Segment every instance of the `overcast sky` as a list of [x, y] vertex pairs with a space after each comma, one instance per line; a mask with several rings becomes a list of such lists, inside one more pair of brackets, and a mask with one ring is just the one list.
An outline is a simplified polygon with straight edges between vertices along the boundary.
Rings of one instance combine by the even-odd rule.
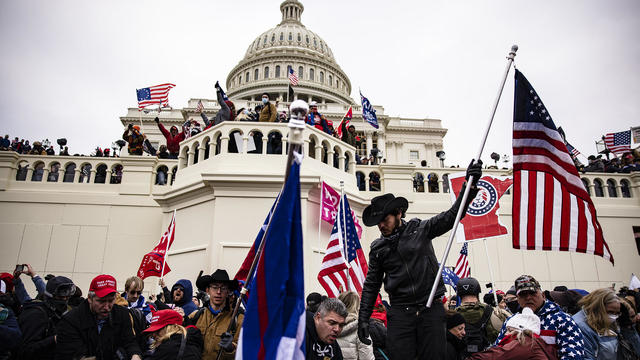
[[[636, 0], [518, 1], [357, 1], [304, 1], [303, 23], [329, 43], [337, 61], [352, 82], [352, 97], [358, 101], [358, 87], [375, 105], [382, 105], [388, 115], [418, 118], [439, 118], [449, 131], [444, 139], [447, 163], [466, 165], [477, 151], [506, 63], [505, 57], [512, 43], [520, 46], [515, 63], [538, 92], [557, 126], [563, 126], [571, 143], [585, 155], [595, 153], [594, 142], [607, 132], [621, 131], [640, 124], [640, 2]], [[123, 133], [119, 117], [136, 105], [135, 89], [166, 82], [176, 83], [169, 102], [175, 108], [185, 107], [189, 98], [214, 98], [213, 84], [217, 79], [223, 84], [229, 71], [242, 59], [248, 46], [258, 35], [280, 23], [279, 1], [52, 1], [48, 0], [16, 1], [1, 0], [0, 5], [0, 104], [1, 132], [31, 140], [67, 138], [71, 152], [88, 153], [96, 146], [108, 146]], [[492, 151], [511, 154], [511, 130], [513, 99], [513, 71], [509, 76], [484, 155], [485, 163]]]

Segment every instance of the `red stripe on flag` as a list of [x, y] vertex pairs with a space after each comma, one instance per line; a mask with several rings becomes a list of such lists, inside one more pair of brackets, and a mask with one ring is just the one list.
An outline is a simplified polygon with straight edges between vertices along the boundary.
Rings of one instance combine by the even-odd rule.
[[514, 180], [513, 184], [512, 217], [512, 244], [514, 248], [519, 249], [520, 247], [520, 231], [521, 221], [520, 217], [521, 195], [521, 172], [516, 172], [513, 174]]
[[544, 196], [545, 200], [544, 205], [543, 230], [543, 238], [542, 236], [543, 243], [542, 250], [551, 250], [552, 246], [552, 227], [554, 216], [557, 215], [553, 213], [554, 197], [554, 182], [553, 177], [549, 174], [545, 172], [545, 189]]
[[536, 199], [537, 193], [537, 172], [529, 172], [528, 181], [528, 199], [529, 197], [528, 206], [527, 237], [527, 249], [535, 249], [535, 239], [536, 241], [535, 226], [536, 202], [531, 199]]
[[585, 215], [585, 207], [584, 202], [578, 199], [577, 204], [578, 212], [577, 216], [578, 220], [578, 228], [577, 245], [576, 252], [586, 253], [587, 249], [587, 221]]

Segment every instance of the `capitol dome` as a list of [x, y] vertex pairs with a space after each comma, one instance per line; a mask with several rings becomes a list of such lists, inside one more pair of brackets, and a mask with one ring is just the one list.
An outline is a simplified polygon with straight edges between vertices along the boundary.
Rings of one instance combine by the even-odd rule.
[[332, 51], [324, 40], [301, 23], [301, 15], [305, 8], [298, 0], [285, 0], [280, 6], [282, 20], [277, 26], [262, 33], [249, 45], [244, 57], [229, 73], [226, 83], [228, 94], [232, 99], [259, 100], [262, 93], [268, 92], [273, 100], [279, 98], [287, 102], [288, 76], [291, 67], [299, 79], [298, 85], [294, 87], [295, 98], [322, 103], [350, 104], [354, 101], [350, 98], [351, 82], [336, 62]]

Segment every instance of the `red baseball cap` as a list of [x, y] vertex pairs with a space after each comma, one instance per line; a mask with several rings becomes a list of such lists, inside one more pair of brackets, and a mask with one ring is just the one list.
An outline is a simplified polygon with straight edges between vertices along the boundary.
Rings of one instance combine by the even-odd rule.
[[169, 309], [161, 310], [155, 312], [150, 322], [150, 326], [142, 332], [154, 332], [159, 330], [170, 324], [182, 325], [183, 321], [183, 318], [177, 311]]
[[13, 288], [13, 275], [9, 273], [3, 272], [5, 273], [0, 273], [0, 280], [2, 280], [5, 282], [6, 290], [5, 292], [8, 293], [12, 292]]
[[113, 293], [117, 292], [117, 284], [114, 276], [102, 274], [104, 275], [99, 275], [93, 279], [90, 285], [89, 291], [95, 292], [96, 296], [101, 298]]

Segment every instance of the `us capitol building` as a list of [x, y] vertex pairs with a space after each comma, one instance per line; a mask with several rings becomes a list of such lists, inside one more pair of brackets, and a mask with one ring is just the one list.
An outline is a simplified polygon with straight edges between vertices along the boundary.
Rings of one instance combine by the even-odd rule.
[[[143, 256], [157, 244], [176, 209], [176, 236], [167, 261], [172, 270], [166, 277], [169, 286], [182, 277], [194, 281], [198, 273], [223, 268], [234, 274], [241, 264], [282, 185], [286, 153], [267, 153], [267, 134], [280, 132], [285, 150], [288, 131], [287, 123], [234, 122], [223, 122], [181, 143], [179, 159], [159, 159], [149, 156], [123, 156], [116, 158], [41, 156], [0, 152], [0, 230], [3, 234], [0, 271], [11, 272], [16, 264], [30, 263], [39, 274], [67, 275], [86, 291], [93, 276], [104, 273], [114, 274], [122, 289], [126, 278], [135, 274]], [[359, 217], [371, 198], [389, 192], [409, 199], [408, 217], [428, 218], [452, 206], [446, 176], [461, 169], [446, 168], [435, 153], [443, 149], [443, 139], [447, 132], [440, 119], [414, 119], [387, 116], [382, 106], [375, 106], [380, 126], [378, 130], [362, 120], [361, 106], [351, 98], [352, 84], [339, 65], [328, 43], [301, 23], [304, 6], [296, 0], [286, 0], [279, 6], [283, 18], [277, 26], [264, 32], [248, 45], [246, 53], [226, 78], [227, 93], [237, 109], [257, 106], [264, 91], [278, 101], [278, 112], [285, 111], [292, 100], [287, 98], [289, 67], [300, 77], [293, 98], [317, 102], [319, 111], [337, 126], [349, 107], [353, 105], [353, 124], [366, 141], [357, 149], [308, 125], [304, 132], [304, 158], [301, 170], [301, 186], [306, 291], [324, 292], [316, 280], [332, 227], [320, 219], [320, 186], [324, 180], [339, 192], [341, 180], [353, 210]], [[632, 272], [640, 273], [640, 245], [634, 237], [633, 226], [640, 226], [640, 174], [587, 173], [581, 176], [594, 201], [605, 236], [617, 265], [594, 255], [563, 252], [514, 250], [509, 235], [488, 240], [496, 287], [507, 290], [518, 275], [530, 273], [547, 289], [560, 284], [589, 290], [612, 285], [627, 285]], [[201, 100], [210, 119], [220, 107], [214, 99], [193, 99], [183, 108], [160, 112], [161, 121], [166, 127], [179, 126], [187, 119], [201, 121], [196, 105]], [[134, 107], [119, 119], [123, 125], [142, 122], [142, 130], [156, 146], [165, 142], [154, 121], [155, 112], [140, 114]], [[489, 270], [482, 242], [469, 243], [471, 274], [483, 283], [489, 283]], [[511, 232], [511, 194], [500, 199], [501, 220]], [[361, 240], [365, 253], [380, 233], [376, 227], [364, 229]], [[355, 155], [368, 156], [375, 147], [379, 150], [375, 164], [357, 165]], [[247, 153], [255, 133], [263, 134], [262, 153]], [[433, 240], [437, 257], [441, 258], [449, 233]], [[454, 243], [446, 265], [454, 265], [461, 245]], [[146, 293], [157, 292], [156, 277], [146, 279]], [[228, 151], [229, 140], [239, 133], [238, 153]], [[508, 176], [508, 170], [484, 170], [485, 175]], [[158, 172], [168, 173], [167, 184], [158, 183]]]

